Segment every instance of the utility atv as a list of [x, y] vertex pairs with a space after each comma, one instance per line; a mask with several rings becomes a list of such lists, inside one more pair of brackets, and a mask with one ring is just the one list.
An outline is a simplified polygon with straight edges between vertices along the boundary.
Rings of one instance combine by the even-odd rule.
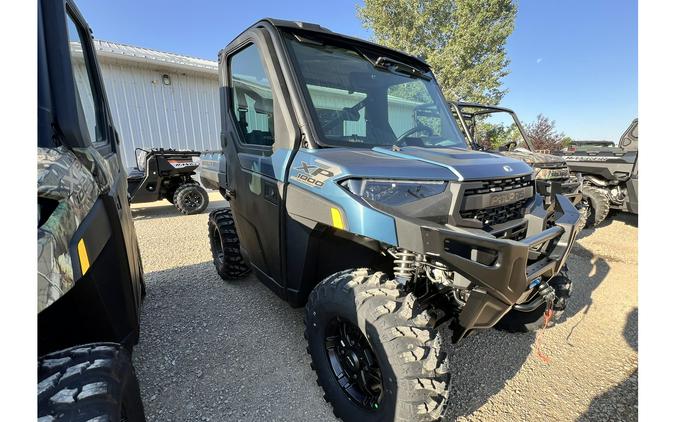
[[[557, 156], [535, 151], [533, 146], [516, 114], [513, 110], [503, 107], [460, 102], [449, 102], [453, 115], [458, 121], [470, 147], [476, 150], [488, 151], [524, 161], [534, 169], [536, 191], [544, 198], [545, 204], [550, 204], [557, 193], [563, 194], [579, 209], [581, 216], [579, 227], [584, 227], [590, 210], [582, 199], [581, 189], [582, 185], [581, 178], [576, 175], [572, 175], [565, 161]], [[497, 139], [501, 144], [495, 149], [492, 144], [501, 134], [502, 139]]]
[[583, 180], [583, 203], [587, 204], [590, 210], [588, 225], [596, 226], [606, 219], [610, 209], [615, 209], [636, 214], [638, 213], [638, 119], [634, 119], [621, 137], [618, 147], [598, 147], [574, 148], [574, 151], [561, 151], [556, 153], [566, 160], [570, 170]]
[[571, 282], [561, 273], [577, 232], [578, 210], [561, 194], [548, 207], [535, 191], [532, 169], [522, 161], [468, 149], [428, 65], [421, 59], [368, 42], [335, 33], [314, 24], [264, 19], [243, 32], [219, 54], [223, 154], [216, 166], [211, 159], [202, 176], [217, 184], [231, 207], [210, 213], [208, 231], [216, 270], [224, 280], [240, 279], [253, 270], [259, 279], [293, 306], [305, 306], [305, 332], [314, 370], [336, 415], [346, 421], [416, 421], [441, 419], [448, 400], [449, 369], [440, 328], [449, 324], [454, 343], [476, 330], [507, 321], [510, 329], [529, 329], [546, 314], [563, 310]]
[[72, 1], [39, 0], [38, 5], [38, 53], [37, 250], [37, 309], [38, 313], [37, 366], [37, 413], [39, 421], [144, 421], [144, 414], [138, 382], [131, 362], [131, 352], [139, 337], [139, 308], [145, 291], [141, 258], [127, 197], [126, 178], [118, 151], [119, 139], [112, 121], [89, 27]]
[[208, 206], [209, 199], [206, 190], [196, 181], [192, 177], [199, 165], [200, 152], [184, 150], [165, 149], [161, 148], [148, 150], [137, 148], [136, 153], [137, 167], [131, 170], [128, 177], [128, 189], [131, 203], [151, 202], [166, 199], [176, 207], [181, 213], [190, 215], [203, 212]]

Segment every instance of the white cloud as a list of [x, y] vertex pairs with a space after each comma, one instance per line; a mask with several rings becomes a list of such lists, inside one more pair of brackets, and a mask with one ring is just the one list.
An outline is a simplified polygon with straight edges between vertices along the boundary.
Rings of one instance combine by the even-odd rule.
[[536, 64], [540, 64], [543, 60], [543, 58], [537, 58], [536, 60]]

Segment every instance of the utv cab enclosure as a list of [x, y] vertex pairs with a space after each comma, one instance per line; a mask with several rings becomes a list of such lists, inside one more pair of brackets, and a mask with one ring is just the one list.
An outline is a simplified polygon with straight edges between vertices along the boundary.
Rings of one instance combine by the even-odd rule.
[[72, 1], [40, 0], [38, 4], [38, 74], [37, 227], [37, 313], [38, 334], [37, 367], [37, 413], [39, 421], [143, 421], [144, 417], [139, 388], [130, 357], [133, 346], [138, 343], [140, 306], [144, 290], [142, 262], [127, 198], [127, 183], [119, 153], [119, 139], [113, 124], [92, 41], [91, 30]]
[[535, 191], [531, 167], [521, 161], [468, 149], [428, 65], [420, 59], [371, 43], [332, 32], [315, 24], [265, 19], [247, 29], [219, 53], [223, 155], [218, 162], [211, 156], [206, 170], [232, 207], [211, 212], [208, 227], [215, 267], [224, 280], [243, 278], [252, 269], [259, 279], [294, 306], [305, 306], [305, 332], [314, 370], [336, 415], [346, 421], [436, 420], [442, 417], [448, 399], [449, 370], [439, 327], [450, 323], [453, 341], [458, 341], [471, 331], [504, 322], [504, 329], [532, 328], [545, 312], [561, 311], [570, 285], [561, 272], [575, 237], [579, 213], [562, 194], [548, 207]]

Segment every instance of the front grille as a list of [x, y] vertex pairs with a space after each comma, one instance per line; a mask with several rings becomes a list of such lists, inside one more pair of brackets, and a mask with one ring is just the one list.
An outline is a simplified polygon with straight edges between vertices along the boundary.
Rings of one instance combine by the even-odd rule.
[[485, 226], [490, 226], [505, 223], [517, 219], [524, 218], [525, 204], [529, 198], [514, 203], [490, 208], [462, 211], [460, 213], [461, 217], [465, 219], [473, 219], [479, 221]]
[[465, 197], [473, 195], [495, 192], [499, 192], [522, 188], [535, 185], [530, 175], [511, 178], [491, 180], [481, 182], [483, 186], [467, 189], [464, 192]]
[[475, 201], [473, 206], [469, 206], [467, 199], [473, 196], [490, 194], [511, 191], [519, 189], [531, 187], [533, 192], [535, 183], [530, 175], [509, 178], [481, 181], [480, 186], [468, 188], [464, 190], [464, 204], [466, 204], [466, 208], [475, 208], [477, 209], [460, 210], [460, 216], [464, 219], [475, 220], [481, 222], [486, 230], [491, 226], [508, 222], [517, 219], [524, 218], [525, 206], [530, 197], [522, 198], [512, 203], [490, 207], [477, 207]]
[[525, 238], [527, 233], [527, 223], [522, 224], [499, 232], [491, 233], [496, 237], [494, 238], [519, 241]]

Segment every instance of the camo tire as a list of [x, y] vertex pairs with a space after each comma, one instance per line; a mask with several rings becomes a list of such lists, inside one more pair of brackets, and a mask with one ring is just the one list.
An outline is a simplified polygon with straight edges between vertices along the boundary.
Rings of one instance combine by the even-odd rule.
[[[332, 405], [335, 416], [345, 421], [436, 421], [442, 417], [447, 405], [450, 385], [448, 361], [442, 349], [441, 335], [436, 326], [437, 312], [422, 305], [412, 293], [405, 294], [386, 274], [365, 269], [352, 269], [333, 274], [318, 284], [310, 294], [305, 310], [305, 331], [312, 367], [317, 375], [317, 382], [325, 392], [324, 399]], [[335, 321], [352, 326], [371, 352], [350, 351], [346, 354], [365, 356], [353, 367], [379, 371], [381, 388], [377, 390], [378, 403], [368, 402], [367, 406], [357, 402], [348, 390], [348, 382], [359, 387], [361, 378], [344, 371], [341, 378], [335, 368], [336, 357], [345, 352], [331, 353], [329, 346], [335, 345], [335, 338], [328, 335]], [[354, 343], [349, 341], [340, 344], [353, 347]]]
[[[497, 330], [516, 333], [529, 332], [537, 331], [543, 328], [546, 308], [546, 304], [543, 304], [536, 309], [530, 312], [519, 311], [514, 309], [508, 312], [495, 326]], [[549, 285], [554, 288], [556, 295], [556, 299], [553, 306], [553, 316], [546, 327], [551, 327], [562, 320], [564, 316], [566, 307], [572, 291], [572, 283], [570, 279], [563, 275], [558, 275], [549, 281]]]
[[585, 185], [582, 189], [583, 200], [588, 204], [588, 212], [586, 224], [586, 228], [597, 226], [605, 220], [610, 210], [610, 203], [608, 194], [606, 190], [601, 188], [589, 185]]
[[121, 345], [114, 343], [97, 343], [78, 346], [46, 355], [38, 359], [38, 422], [59, 421], [79, 422], [90, 421], [144, 421], [145, 419], [138, 381], [128, 353]]
[[231, 281], [243, 278], [249, 274], [251, 270], [245, 261], [241, 253], [239, 239], [237, 234], [231, 209], [225, 208], [213, 211], [209, 214], [208, 225], [208, 229], [211, 251], [214, 265], [218, 273], [223, 280]]
[[187, 183], [179, 186], [175, 191], [173, 195], [173, 204], [182, 214], [189, 215], [198, 214], [204, 211], [208, 207], [209, 201], [208, 194], [205, 189], [196, 183]]

